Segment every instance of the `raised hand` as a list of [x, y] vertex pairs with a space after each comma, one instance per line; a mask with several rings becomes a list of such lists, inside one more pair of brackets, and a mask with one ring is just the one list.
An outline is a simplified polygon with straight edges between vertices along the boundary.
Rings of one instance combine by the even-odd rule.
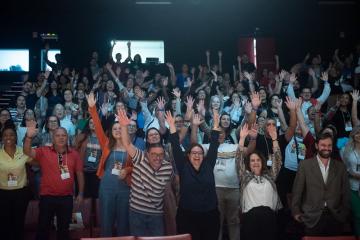
[[249, 81], [253, 81], [254, 79], [254, 75], [249, 73], [250, 72], [246, 72], [245, 70], [244, 74], [245, 78]]
[[129, 40], [127, 43], [127, 47], [130, 48], [131, 46], [131, 42]]
[[247, 114], [250, 114], [252, 110], [252, 106], [250, 102], [248, 101], [247, 100], [244, 106], [244, 109]]
[[360, 98], [359, 94], [359, 90], [354, 90], [349, 94], [351, 94], [353, 101], [353, 102], [357, 102]]
[[136, 88], [135, 91], [135, 95], [139, 100], [144, 99], [145, 95], [145, 92], [142, 90], [138, 88]]
[[156, 101], [157, 107], [159, 110], [164, 110], [165, 106], [165, 101], [164, 97], [158, 97]]
[[257, 110], [261, 103], [260, 96], [258, 93], [259, 92], [253, 92], [250, 97], [251, 97], [251, 101], [252, 107], [256, 110]]
[[36, 128], [37, 122], [34, 120], [29, 120], [31, 121], [26, 121], [26, 125], [27, 129], [26, 136], [30, 138], [32, 138], [36, 136], [38, 132], [38, 129]]
[[193, 66], [191, 69], [191, 74], [194, 75], [196, 70], [195, 66], [194, 68]]
[[325, 82], [329, 81], [328, 80], [328, 73], [326, 72], [322, 72], [322, 74], [320, 78], [322, 80]]
[[187, 110], [191, 110], [193, 108], [194, 100], [192, 96], [187, 96], [185, 104], [187, 108]]
[[237, 59], [238, 63], [241, 63], [241, 57], [239, 56], [237, 56]]
[[295, 107], [297, 111], [301, 111], [302, 102], [302, 98], [301, 97], [297, 99], [296, 99], [295, 103]]
[[175, 119], [172, 115], [171, 111], [166, 111], [165, 115], [165, 119], [169, 126], [171, 127], [175, 127]]
[[192, 120], [192, 125], [197, 126], [201, 125], [203, 122], [203, 121], [200, 116], [199, 114], [194, 114]]
[[287, 71], [283, 70], [281, 70], [281, 72], [279, 74], [280, 81], [284, 80], [287, 73]]
[[131, 118], [129, 119], [136, 121], [137, 121], [137, 115], [138, 115], [136, 110], [132, 110]]
[[106, 116], [108, 112], [109, 106], [111, 104], [107, 103], [103, 103], [101, 107], [101, 111], [103, 116]]
[[88, 94], [90, 95], [86, 95], [87, 102], [89, 107], [94, 107], [96, 105], [96, 101], [95, 96], [93, 91], [92, 91]]
[[310, 68], [308, 70], [308, 74], [313, 78], [315, 78], [315, 73], [314, 69]]
[[290, 111], [292, 110], [296, 110], [296, 101], [287, 96], [286, 99], [285, 103], [287, 107]]
[[249, 135], [250, 131], [248, 127], [248, 124], [246, 123], [241, 127], [240, 134], [240, 139], [244, 139]]
[[166, 63], [166, 66], [170, 69], [174, 69], [173, 65], [170, 63]]
[[205, 50], [207, 51], [205, 52], [207, 57], [211, 56], [210, 55], [210, 51], [209, 50]]
[[249, 133], [249, 136], [253, 139], [257, 138], [258, 132], [258, 125], [255, 123], [254, 122]]
[[117, 116], [115, 113], [115, 116], [119, 123], [122, 127], [126, 127], [130, 124], [131, 120], [128, 118], [125, 110], [120, 109], [120, 111], [119, 109]]
[[222, 51], [218, 51], [218, 55], [220, 59], [222, 56]]
[[174, 88], [172, 92], [173, 95], [178, 99], [182, 98], [181, 97], [181, 92], [178, 88]]
[[272, 140], [277, 140], [277, 130], [275, 126], [273, 125], [271, 125], [267, 127], [268, 132]]

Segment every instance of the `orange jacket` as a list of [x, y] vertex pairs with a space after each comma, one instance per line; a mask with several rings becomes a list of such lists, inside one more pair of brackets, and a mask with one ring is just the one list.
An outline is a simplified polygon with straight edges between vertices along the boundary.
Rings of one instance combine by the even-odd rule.
[[[99, 142], [102, 152], [102, 153], [97, 171], [97, 175], [100, 179], [102, 177], [104, 173], [105, 163], [111, 151], [108, 146], [109, 140], [104, 131], [102, 127], [100, 119], [97, 111], [96, 106], [92, 107], [89, 107], [89, 112], [93, 120], [95, 128], [95, 132]], [[127, 175], [125, 179], [125, 180], [130, 187], [131, 179], [131, 175], [133, 168], [133, 164], [130, 156], [128, 154], [124, 169], [128, 170], [127, 171]]]

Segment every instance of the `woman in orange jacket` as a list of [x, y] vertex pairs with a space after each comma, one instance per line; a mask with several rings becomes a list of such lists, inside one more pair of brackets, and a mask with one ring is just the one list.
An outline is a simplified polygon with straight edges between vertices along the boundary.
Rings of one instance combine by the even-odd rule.
[[95, 132], [99, 142], [102, 152], [97, 171], [97, 175], [100, 179], [99, 195], [100, 211], [101, 233], [102, 237], [111, 237], [114, 224], [116, 223], [117, 236], [124, 236], [129, 235], [129, 215], [128, 211], [129, 207], [130, 184], [130, 180], [132, 169], [132, 162], [123, 145], [121, 137], [120, 125], [116, 122], [111, 125], [108, 136], [106, 136], [102, 127], [96, 107], [96, 100], [92, 91], [87, 97], [89, 112], [92, 118], [95, 128]]

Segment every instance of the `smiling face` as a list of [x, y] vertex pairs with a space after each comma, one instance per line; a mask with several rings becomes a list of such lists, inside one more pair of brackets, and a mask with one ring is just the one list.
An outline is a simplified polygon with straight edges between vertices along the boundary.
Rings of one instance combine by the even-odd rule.
[[59, 127], [58, 120], [56, 116], [50, 116], [48, 119], [47, 124], [47, 128], [48, 126], [49, 131], [52, 131], [58, 128]]
[[231, 122], [230, 120], [230, 116], [226, 114], [225, 114], [221, 116], [220, 121], [220, 126], [223, 128], [227, 128], [229, 127]]
[[254, 153], [249, 156], [249, 165], [250, 171], [254, 173], [255, 175], [259, 176], [261, 175], [262, 167], [262, 161], [259, 155], [255, 153]]
[[206, 96], [206, 92], [203, 90], [201, 90], [199, 91], [197, 96], [199, 100], [205, 100]]
[[119, 123], [114, 123], [116, 124], [113, 124], [111, 133], [114, 139], [119, 140], [117, 139], [121, 139], [121, 127]]
[[202, 148], [198, 146], [194, 146], [190, 151], [188, 155], [189, 160], [193, 167], [197, 170], [199, 170], [200, 167], [204, 158], [204, 153]]
[[154, 129], [153, 129], [149, 130], [149, 131], [147, 135], [147, 142], [150, 144], [159, 143], [160, 141], [160, 135], [158, 131]]
[[280, 101], [279, 97], [275, 95], [276, 96], [272, 96], [271, 99], [271, 103], [272, 107], [274, 107], [275, 108]]
[[65, 102], [72, 102], [72, 98], [73, 96], [71, 91], [70, 90], [66, 90], [65, 92], [64, 90], [64, 98]]
[[57, 116], [60, 120], [64, 118], [65, 115], [64, 108], [61, 104], [57, 104], [54, 109], [54, 113], [56, 117]]
[[14, 129], [6, 128], [8, 129], [5, 129], [2, 135], [2, 142], [4, 145], [5, 146], [15, 146], [16, 144], [16, 133]]
[[220, 98], [216, 96], [213, 96], [211, 100], [211, 108], [214, 109], [219, 110], [220, 108]]
[[325, 158], [329, 158], [331, 156], [333, 144], [333, 140], [330, 138], [326, 138], [324, 139], [320, 139], [318, 143], [315, 143], [315, 146], [317, 150], [320, 157]]
[[259, 95], [262, 103], [265, 103], [267, 100], [267, 95], [265, 90], [264, 89], [260, 89], [259, 91]]
[[161, 166], [164, 159], [165, 155], [164, 149], [161, 147], [151, 147], [146, 153], [147, 157], [149, 161], [150, 166], [155, 170], [157, 171]]

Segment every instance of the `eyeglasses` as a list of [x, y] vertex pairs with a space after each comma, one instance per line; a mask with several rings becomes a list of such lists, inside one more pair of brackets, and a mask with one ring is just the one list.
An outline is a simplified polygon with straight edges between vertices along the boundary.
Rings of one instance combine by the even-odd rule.
[[164, 158], [164, 153], [149, 153], [150, 157], [153, 158], [160, 158], [160, 159]]
[[131, 128], [136, 128], [136, 125], [129, 124], [128, 127]]
[[202, 152], [195, 152], [191, 151], [190, 154], [196, 156], [196, 155], [198, 156], [202, 156], [205, 154]]

